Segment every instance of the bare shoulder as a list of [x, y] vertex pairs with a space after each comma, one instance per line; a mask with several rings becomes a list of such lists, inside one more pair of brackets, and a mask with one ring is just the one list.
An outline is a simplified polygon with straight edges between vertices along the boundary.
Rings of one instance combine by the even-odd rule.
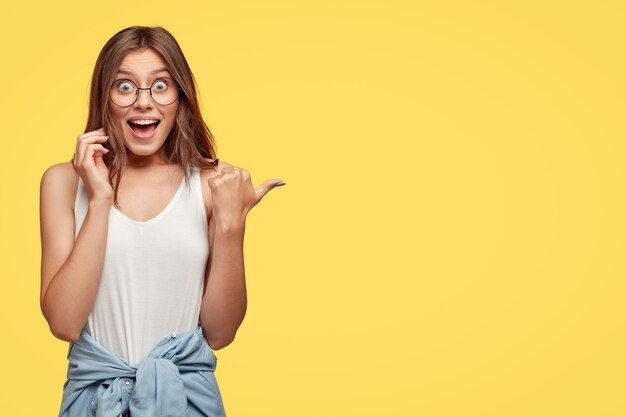
[[56, 164], [49, 167], [43, 174], [42, 181], [66, 181], [71, 180], [78, 181], [78, 174], [74, 168], [71, 161]]
[[44, 173], [41, 179], [40, 187], [40, 191], [43, 205], [48, 201], [52, 201], [57, 204], [61, 203], [72, 204], [75, 197], [77, 188], [79, 175], [75, 170], [71, 162], [62, 162], [54, 165], [48, 168]]

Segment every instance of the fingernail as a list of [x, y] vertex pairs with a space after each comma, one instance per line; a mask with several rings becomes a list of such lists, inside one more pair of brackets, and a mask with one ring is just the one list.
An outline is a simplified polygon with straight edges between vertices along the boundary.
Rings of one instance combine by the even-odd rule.
[[282, 186], [287, 184], [285, 182], [281, 182], [276, 184], [278, 185], [276, 186]]

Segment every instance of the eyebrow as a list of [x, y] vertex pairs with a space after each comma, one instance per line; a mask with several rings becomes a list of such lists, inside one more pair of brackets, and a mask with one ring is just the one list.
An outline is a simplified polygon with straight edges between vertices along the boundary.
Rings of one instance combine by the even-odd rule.
[[[152, 73], [153, 74], [154, 74], [162, 72], [169, 72], [168, 68], [163, 67], [161, 68], [156, 69], [150, 72]], [[119, 74], [122, 74], [133, 75], [133, 73], [129, 71], [120, 69], [116, 72]]]

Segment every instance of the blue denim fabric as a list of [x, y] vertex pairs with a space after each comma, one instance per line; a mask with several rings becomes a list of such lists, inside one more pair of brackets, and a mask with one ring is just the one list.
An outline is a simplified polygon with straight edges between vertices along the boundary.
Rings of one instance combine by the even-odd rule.
[[199, 324], [195, 331], [175, 334], [162, 338], [139, 364], [132, 366], [106, 349], [83, 329], [79, 339], [69, 347], [67, 380], [63, 387], [63, 397], [58, 417], [226, 417], [221, 396], [214, 373], [217, 359], [203, 336], [202, 328]]

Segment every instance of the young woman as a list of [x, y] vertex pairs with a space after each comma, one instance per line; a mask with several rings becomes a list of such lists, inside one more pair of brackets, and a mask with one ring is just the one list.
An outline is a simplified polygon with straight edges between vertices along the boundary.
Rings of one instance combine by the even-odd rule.
[[118, 32], [106, 43], [97, 60], [93, 74], [86, 133], [79, 135], [72, 161], [54, 165], [45, 172], [41, 181], [41, 237], [42, 241], [41, 308], [54, 336], [69, 342], [67, 374], [59, 416], [130, 416], [213, 417], [226, 415], [214, 373], [216, 361], [213, 351], [231, 344], [245, 315], [247, 301], [244, 270], [243, 245], [246, 215], [271, 188], [285, 184], [273, 178], [254, 188], [248, 171], [216, 159], [213, 138], [200, 113], [194, 77], [176, 40], [164, 28], [134, 26]]

